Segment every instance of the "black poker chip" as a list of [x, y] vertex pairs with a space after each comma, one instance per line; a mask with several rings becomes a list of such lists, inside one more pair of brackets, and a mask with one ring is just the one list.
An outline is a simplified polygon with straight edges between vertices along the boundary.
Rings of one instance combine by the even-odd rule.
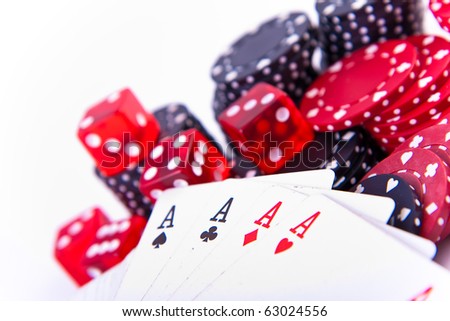
[[161, 107], [157, 108], [153, 113], [160, 126], [160, 135], [161, 139], [167, 137], [173, 136], [179, 133], [179, 132], [191, 129], [196, 129], [219, 150], [222, 151], [221, 147], [210, 133], [206, 129], [194, 114], [190, 111], [186, 105], [179, 103], [172, 103]]
[[220, 56], [212, 68], [211, 75], [217, 86], [214, 98], [213, 109], [216, 117], [235, 101], [243, 96], [257, 83], [265, 82], [286, 92], [298, 104], [306, 89], [318, 75], [312, 64], [313, 55], [318, 45], [318, 32], [311, 24], [307, 15], [301, 12], [297, 12], [274, 18], [260, 25], [257, 29], [240, 37], [227, 52]]
[[371, 147], [366, 146], [361, 152], [357, 160], [342, 177], [336, 179], [333, 188], [336, 189], [347, 191], [353, 188], [377, 163], [378, 161], [375, 156]]
[[263, 174], [256, 164], [240, 155], [237, 153], [231, 153], [230, 162], [231, 169], [230, 173], [230, 177], [235, 178], [249, 178], [263, 175]]
[[113, 176], [106, 177], [95, 167], [95, 174], [116, 196], [128, 210], [131, 215], [136, 215], [148, 218], [151, 214], [153, 209], [153, 205], [148, 198], [141, 193], [139, 186], [140, 178], [144, 168], [143, 166], [135, 166], [126, 169], [122, 172]]
[[385, 0], [381, 1], [373, 0], [316, 0], [316, 9], [319, 15], [319, 27], [321, 47], [330, 64], [335, 62], [343, 57], [356, 50], [369, 44], [392, 39], [404, 38], [411, 35], [422, 33], [423, 17], [423, 4], [421, 0], [412, 0], [408, 1], [400, 0]]
[[228, 51], [217, 60], [212, 69], [212, 78], [217, 83], [223, 83], [230, 84], [232, 88], [237, 85], [251, 81], [249, 78], [260, 79], [269, 74], [273, 70], [279, 70], [279, 67], [296, 55], [301, 49], [304, 44], [308, 41], [310, 36], [308, 32], [311, 28], [310, 20], [306, 14], [300, 12], [274, 18], [264, 23], [254, 32], [247, 33], [235, 42]]
[[178, 103], [172, 103], [158, 108], [152, 113], [157, 120], [160, 126], [160, 138], [168, 137], [172, 136], [182, 131], [194, 128], [198, 130], [207, 138], [212, 140], [212, 137], [197, 118], [184, 104]]
[[388, 223], [391, 225], [419, 236], [422, 218], [422, 205], [417, 195], [407, 182], [399, 176], [391, 174], [381, 174], [365, 179], [352, 189], [353, 192], [389, 197], [393, 199], [395, 203], [395, 207], [392, 215]]
[[365, 136], [362, 131], [358, 128], [354, 128], [347, 131], [343, 131], [339, 140], [336, 140], [332, 148], [332, 153], [330, 157], [325, 161], [323, 168], [330, 169], [334, 171], [337, 178], [343, 177], [359, 158], [359, 154], [365, 149]]

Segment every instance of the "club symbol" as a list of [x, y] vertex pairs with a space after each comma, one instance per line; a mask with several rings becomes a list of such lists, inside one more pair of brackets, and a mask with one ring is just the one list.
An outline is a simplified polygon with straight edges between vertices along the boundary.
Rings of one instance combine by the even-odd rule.
[[215, 226], [211, 226], [208, 231], [203, 231], [200, 236], [200, 238], [204, 241], [202, 242], [206, 242], [214, 240], [218, 235], [218, 233], [216, 233], [217, 229], [217, 227]]
[[162, 232], [161, 234], [156, 237], [152, 243], [155, 249], [160, 247], [162, 245], [166, 243], [167, 239], [165, 232]]

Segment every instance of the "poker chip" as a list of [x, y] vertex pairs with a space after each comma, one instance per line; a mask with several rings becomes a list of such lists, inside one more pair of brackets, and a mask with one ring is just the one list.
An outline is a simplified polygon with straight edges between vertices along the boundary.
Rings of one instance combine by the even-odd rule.
[[350, 191], [358, 193], [369, 194], [393, 198], [395, 206], [391, 217], [388, 222], [388, 224], [414, 234], [419, 235], [421, 226], [422, 214], [421, 203], [418, 196], [408, 183], [398, 175], [388, 174], [383, 174], [379, 175], [376, 175], [362, 181]]
[[172, 136], [180, 132], [188, 129], [195, 128], [204, 133], [208, 135], [206, 131], [200, 122], [188, 109], [185, 105], [178, 103], [172, 103], [158, 108], [152, 113], [155, 117], [160, 125], [160, 139], [170, 136]]
[[295, 156], [292, 160], [286, 162], [285, 166], [276, 173], [287, 173], [318, 169], [332, 169], [335, 173], [335, 180], [333, 188], [341, 190], [348, 190], [358, 182], [378, 161], [378, 157], [371, 147], [366, 144], [368, 136], [359, 128], [353, 128], [349, 130], [338, 132], [318, 132], [313, 140], [307, 143], [302, 151]]
[[429, 7], [431, 11], [439, 23], [440, 25], [445, 31], [450, 32], [450, 4], [448, 1], [444, 0], [430, 0], [429, 5]]
[[448, 104], [450, 99], [450, 78], [448, 84], [437, 90], [428, 97], [426, 99], [423, 103], [416, 106], [409, 112], [403, 115], [395, 117], [386, 121], [385, 125], [377, 125], [368, 130], [375, 132], [374, 136], [383, 136], [395, 135], [402, 132], [409, 131], [412, 127], [417, 128], [422, 125], [426, 125], [435, 118], [439, 118], [441, 113], [446, 113]]
[[298, 104], [306, 89], [317, 75], [312, 65], [312, 57], [317, 45], [317, 31], [313, 28], [307, 15], [301, 11], [273, 18], [263, 23], [254, 31], [247, 33], [234, 42], [228, 50], [218, 58], [211, 70], [211, 76], [217, 86], [213, 104], [214, 113], [216, 117], [226, 108], [235, 101], [243, 96], [257, 83], [264, 82], [274, 86], [286, 92]]
[[415, 75], [411, 73], [417, 61], [417, 53], [415, 47], [408, 42], [401, 40], [391, 40], [383, 43], [370, 45], [355, 52], [331, 66], [327, 71], [317, 78], [309, 88], [301, 102], [300, 107], [301, 112], [317, 131], [340, 130], [358, 125], [370, 118], [379, 110], [384, 100], [393, 99], [401, 94], [403, 88], [407, 88], [414, 80]]
[[191, 129], [196, 129], [209, 141], [220, 151], [222, 151], [222, 147], [217, 142], [214, 138], [207, 130], [198, 119], [185, 105], [178, 103], [171, 103], [155, 110], [153, 114], [160, 126], [160, 139], [173, 136], [183, 131]]
[[[450, 177], [450, 149], [449, 151], [450, 143], [450, 124], [443, 124], [431, 126], [419, 132], [404, 142], [404, 143], [397, 147], [396, 151], [401, 151], [407, 149], [422, 149], [430, 151], [437, 155], [442, 160], [446, 167], [447, 176]], [[450, 226], [448, 222], [441, 236], [441, 239], [445, 239], [450, 233]], [[449, 205], [450, 202], [450, 196], [447, 196], [446, 200]], [[447, 183], [450, 185], [450, 178]], [[450, 192], [450, 187], [448, 191]]]
[[143, 170], [143, 166], [135, 166], [126, 169], [121, 173], [108, 177], [104, 175], [95, 167], [95, 174], [116, 196], [129, 211], [131, 215], [136, 215], [149, 218], [153, 209], [153, 205], [149, 199], [140, 192], [139, 187], [140, 183], [139, 182]]
[[365, 150], [364, 140], [364, 136], [362, 132], [356, 128], [355, 129], [349, 130], [341, 134], [341, 139], [337, 140], [332, 149], [332, 154], [329, 159], [328, 158], [323, 167], [323, 168], [330, 169], [334, 171], [336, 176], [336, 181], [346, 173], [354, 164], [358, 159], [361, 152]]
[[420, 179], [420, 174], [416, 172], [411, 172], [407, 170], [403, 169], [404, 170], [396, 171], [395, 175], [401, 178], [405, 181], [418, 197], [421, 201], [423, 198], [422, 186], [419, 177]]
[[230, 172], [230, 177], [235, 178], [249, 178], [259, 176], [263, 174], [259, 168], [251, 161], [246, 159], [242, 156], [237, 153], [233, 153], [230, 162], [231, 169]]
[[427, 149], [431, 147], [436, 147], [447, 153], [447, 149], [450, 148], [450, 124], [442, 124], [440, 125], [431, 126], [419, 132], [405, 141], [404, 143], [397, 147], [397, 151], [406, 150], [404, 149], [420, 148]]
[[335, 62], [346, 56], [352, 52], [370, 44], [391, 39], [397, 39], [412, 35], [421, 33], [423, 16], [422, 3], [418, 0], [405, 1], [401, 0], [387, 0], [383, 1], [367, 0], [349, 0], [345, 1], [323, 0], [316, 0], [316, 9], [319, 15], [319, 26], [321, 47], [330, 64]]
[[448, 219], [448, 205], [446, 201], [448, 188], [447, 173], [445, 165], [437, 155], [430, 151], [423, 149], [405, 149], [392, 154], [374, 167], [363, 179], [366, 179], [376, 175], [385, 174], [394, 174], [400, 171], [406, 171], [415, 174], [420, 182], [422, 193], [423, 217], [420, 235], [435, 242], [439, 241]]
[[[417, 73], [417, 79], [402, 95], [393, 101], [385, 101], [385, 105], [381, 112], [376, 115], [373, 120], [375, 122], [388, 122], [393, 118], [397, 117], [415, 109], [420, 104], [428, 100], [435, 102], [438, 98], [434, 96], [448, 80], [450, 56], [450, 42], [443, 38], [438, 36], [426, 35], [408, 37], [406, 40], [414, 45], [418, 51], [418, 58], [420, 69]], [[440, 92], [439, 96], [443, 97], [444, 93]]]
[[235, 88], [242, 84], [251, 82], [255, 79], [260, 79], [274, 71], [278, 71], [282, 65], [288, 61], [300, 51], [302, 47], [310, 38], [309, 31], [311, 27], [310, 21], [306, 14], [302, 13], [292, 13], [287, 16], [277, 17], [270, 20], [264, 23], [254, 32], [246, 34], [235, 42], [228, 51], [217, 60], [212, 69], [212, 78], [217, 83], [225, 83]]
[[366, 174], [377, 162], [374, 156], [373, 152], [370, 147], [363, 147], [360, 152], [357, 159], [354, 162], [342, 176], [340, 177], [337, 176], [333, 185], [333, 189], [341, 190], [346, 191], [350, 190], [356, 183], [362, 179]]
[[430, 118], [430, 120], [426, 122], [421, 124], [411, 125], [409, 129], [400, 132], [384, 134], [372, 134], [372, 135], [382, 147], [382, 148], [388, 152], [391, 152], [396, 149], [399, 145], [403, 143], [410, 137], [414, 135], [418, 132], [432, 126], [439, 124], [446, 124], [450, 123], [450, 109], [446, 109], [446, 110]]

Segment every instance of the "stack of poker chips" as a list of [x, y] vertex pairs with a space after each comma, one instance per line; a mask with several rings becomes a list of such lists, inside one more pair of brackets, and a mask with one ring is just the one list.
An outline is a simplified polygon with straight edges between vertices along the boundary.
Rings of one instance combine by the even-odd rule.
[[305, 90], [315, 77], [316, 73], [312, 66], [312, 57], [317, 45], [317, 31], [313, 28], [307, 15], [300, 12], [277, 17], [270, 20], [260, 25], [256, 31], [245, 34], [232, 44], [229, 50], [218, 58], [211, 70], [212, 77], [217, 87], [214, 97], [213, 109], [216, 117], [232, 103], [244, 95], [258, 82], [264, 82], [274, 86], [284, 91], [296, 102], [300, 100]]
[[422, 33], [423, 11], [423, 1], [419, 0], [387, 0], [383, 1], [375, 0], [347, 0], [343, 1], [327, 0], [316, 0], [316, 9], [319, 15], [319, 23], [320, 43], [324, 54], [329, 64], [333, 63], [350, 53], [369, 44], [390, 39], [395, 39], [404, 38], [411, 35]]

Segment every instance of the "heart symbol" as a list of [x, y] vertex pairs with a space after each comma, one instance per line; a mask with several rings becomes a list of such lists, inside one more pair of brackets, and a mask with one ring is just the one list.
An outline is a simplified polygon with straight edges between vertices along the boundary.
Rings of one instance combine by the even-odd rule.
[[404, 165], [410, 160], [413, 155], [413, 152], [411, 151], [407, 152], [406, 152], [402, 154], [401, 159], [403, 165]]
[[395, 178], [390, 178], [387, 183], [386, 189], [386, 193], [388, 193], [398, 185], [399, 181], [394, 179]]
[[274, 254], [277, 254], [287, 250], [293, 246], [293, 242], [289, 241], [287, 238], [283, 238], [279, 243], [277, 246]]

